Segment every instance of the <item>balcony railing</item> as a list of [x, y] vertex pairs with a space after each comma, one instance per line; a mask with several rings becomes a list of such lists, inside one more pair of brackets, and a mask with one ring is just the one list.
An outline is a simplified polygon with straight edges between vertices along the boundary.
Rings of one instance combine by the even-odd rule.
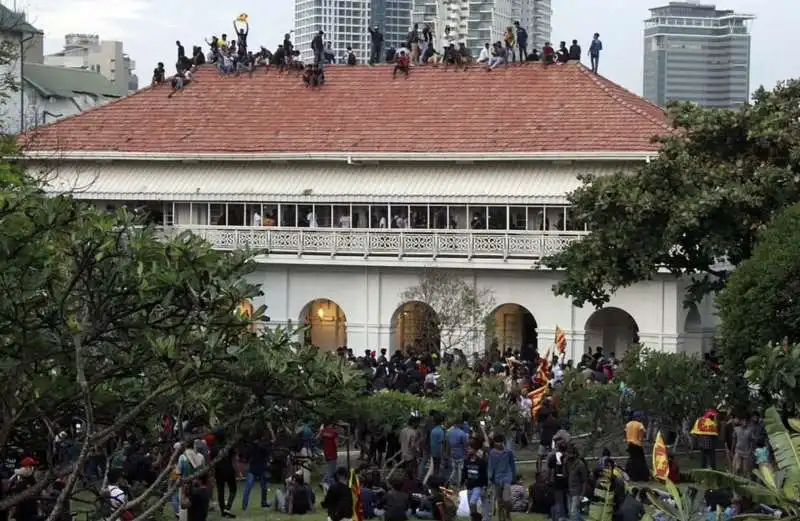
[[583, 236], [588, 232], [492, 231], [475, 230], [365, 229], [341, 229], [269, 227], [223, 227], [194, 225], [164, 227], [165, 233], [176, 234], [189, 230], [211, 243], [216, 249], [231, 250], [248, 247], [263, 250], [270, 254], [292, 254], [302, 256], [322, 256], [400, 257], [501, 258], [537, 259], [554, 254]]

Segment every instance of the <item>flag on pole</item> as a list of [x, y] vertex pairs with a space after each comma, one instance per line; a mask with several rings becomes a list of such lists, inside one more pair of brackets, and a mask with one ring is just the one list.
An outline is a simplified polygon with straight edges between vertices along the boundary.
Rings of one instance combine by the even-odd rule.
[[567, 345], [567, 338], [565, 332], [560, 327], [556, 326], [555, 337], [555, 343], [557, 351], [562, 357], [565, 353]]
[[662, 436], [661, 431], [658, 431], [654, 446], [653, 448], [652, 461], [653, 474], [654, 478], [660, 481], [666, 481], [669, 474], [669, 470], [668, 451]]
[[354, 469], [350, 469], [350, 474], [349, 485], [351, 490], [353, 502], [353, 510], [352, 521], [364, 521], [363, 506], [361, 499], [361, 495], [360, 482]]
[[536, 373], [534, 377], [534, 381], [538, 381], [542, 383], [549, 383], [550, 377], [550, 365], [551, 351], [549, 348], [545, 356], [540, 358], [539, 365]]
[[540, 358], [539, 365], [534, 380], [540, 385], [527, 395], [532, 400], [532, 415], [535, 419], [543, 405], [544, 399], [547, 395], [549, 391], [550, 375], [550, 358], [551, 352], [549, 348], [544, 358]]
[[237, 22], [246, 23], [248, 23], [248, 18], [249, 20], [248, 14], [244, 13], [241, 13], [236, 19]]

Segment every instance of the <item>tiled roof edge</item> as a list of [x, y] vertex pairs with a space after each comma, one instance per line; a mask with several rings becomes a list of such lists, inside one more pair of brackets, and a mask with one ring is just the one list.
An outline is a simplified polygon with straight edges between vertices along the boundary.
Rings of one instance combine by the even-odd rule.
[[580, 65], [581, 73], [587, 76], [604, 92], [615, 101], [627, 109], [655, 124], [662, 127], [666, 130], [673, 131], [672, 127], [665, 121], [660, 121], [641, 110], [619, 96], [613, 89], [617, 89], [629, 94], [638, 98], [643, 102], [657, 109], [666, 115], [666, 111], [661, 107], [638, 95], [626, 89], [620, 85], [607, 78], [594, 73], [582, 64]]

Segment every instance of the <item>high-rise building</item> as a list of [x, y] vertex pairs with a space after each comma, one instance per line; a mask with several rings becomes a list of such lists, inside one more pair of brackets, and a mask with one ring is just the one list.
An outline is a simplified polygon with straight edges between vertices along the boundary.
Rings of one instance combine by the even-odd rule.
[[135, 61], [131, 60], [129, 56], [123, 52], [123, 43], [118, 41], [101, 41], [97, 34], [73, 34], [65, 35], [65, 43], [62, 51], [44, 57], [44, 65], [76, 68], [98, 72], [111, 81], [119, 91], [121, 96], [138, 90], [138, 79], [134, 72], [135, 68]]
[[377, 25], [383, 32], [386, 44], [394, 45], [406, 39], [411, 23], [412, 0], [295, 0], [294, 43], [304, 61], [312, 59], [311, 40], [322, 29], [325, 41], [330, 43], [337, 60], [343, 57], [348, 46], [352, 48], [361, 63], [365, 63], [369, 59], [370, 43], [369, 27]]
[[459, 39], [465, 42], [476, 57], [485, 43], [502, 40], [505, 30], [517, 20], [529, 33], [528, 49], [542, 47], [546, 41], [550, 39], [551, 29], [551, 0], [415, 0], [413, 17], [415, 22], [429, 24], [440, 42], [446, 26], [449, 26]]
[[644, 97], [663, 107], [669, 100], [690, 101], [704, 107], [735, 108], [748, 101], [750, 94], [749, 76], [750, 70], [750, 22], [756, 17], [728, 10], [719, 10], [713, 5], [707, 5], [691, 2], [671, 2], [667, 5], [650, 9], [651, 15], [645, 22], [644, 41]]
[[330, 42], [337, 59], [343, 57], [347, 47], [351, 46], [362, 64], [368, 60], [370, 49], [369, 27], [378, 26], [383, 33], [386, 46], [398, 44], [405, 41], [411, 26], [414, 22], [430, 25], [437, 40], [441, 42], [445, 27], [449, 25], [456, 34], [476, 55], [486, 42], [500, 40], [505, 29], [518, 20], [529, 32], [529, 48], [536, 47], [541, 48], [550, 37], [551, 27], [551, 0], [295, 0], [295, 29], [294, 42], [303, 60], [312, 60], [311, 41], [320, 29], [325, 32], [325, 41]]

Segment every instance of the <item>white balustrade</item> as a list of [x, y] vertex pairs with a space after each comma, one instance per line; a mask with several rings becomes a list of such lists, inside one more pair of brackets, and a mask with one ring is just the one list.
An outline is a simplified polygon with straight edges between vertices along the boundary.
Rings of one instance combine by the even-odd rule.
[[526, 258], [537, 259], [556, 253], [583, 236], [588, 232], [543, 231], [424, 230], [418, 229], [363, 229], [317, 228], [186, 226], [164, 227], [165, 234], [177, 234], [188, 230], [210, 242], [218, 250], [231, 250], [248, 247], [270, 254], [294, 254], [304, 256], [326, 255], [330, 256], [393, 257], [510, 258]]

